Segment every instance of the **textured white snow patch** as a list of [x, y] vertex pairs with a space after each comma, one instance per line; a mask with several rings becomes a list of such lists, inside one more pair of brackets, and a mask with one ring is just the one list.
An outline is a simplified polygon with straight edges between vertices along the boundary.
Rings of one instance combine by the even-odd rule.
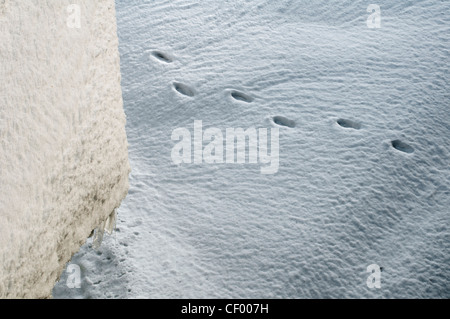
[[6, 0], [0, 0], [0, 14], [4, 14], [6, 7]]
[[[87, 244], [71, 260], [81, 268], [81, 289], [69, 289], [63, 276], [52, 292], [56, 298], [450, 298], [450, 249], [449, 215], [450, 199], [450, 135], [449, 88], [450, 1], [408, 1], [386, 0], [376, 2], [381, 8], [381, 29], [369, 29], [367, 25], [369, 2], [361, 0], [317, 0], [313, 1], [273, 0], [154, 0], [150, 1], [116, 1], [121, 60], [122, 84], [131, 162], [130, 192], [118, 211], [118, 227], [113, 237], [107, 237], [98, 252]], [[280, 128], [280, 159], [278, 174], [262, 175], [258, 165], [174, 164], [171, 159], [173, 129], [185, 127], [192, 132], [194, 120], [202, 120], [205, 128]], [[380, 290], [367, 287], [367, 267], [372, 264], [382, 267]]]
[[105, 223], [127, 194], [129, 168], [124, 114], [122, 100], [114, 0], [79, 0], [81, 28], [70, 28], [67, 22], [69, 1], [32, 1], [0, 0], [0, 116], [0, 298], [40, 298], [49, 296], [66, 263], [85, 241], [94, 228]]

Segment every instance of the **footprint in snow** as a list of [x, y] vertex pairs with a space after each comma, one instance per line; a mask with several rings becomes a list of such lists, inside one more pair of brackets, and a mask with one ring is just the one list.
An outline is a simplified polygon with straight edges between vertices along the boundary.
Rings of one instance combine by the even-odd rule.
[[241, 92], [234, 90], [232, 92], [231, 90], [231, 95], [235, 100], [242, 101], [247, 103], [251, 103], [254, 99], [250, 96], [242, 92]]
[[392, 147], [393, 147], [399, 151], [407, 153], [412, 153], [414, 152], [414, 148], [407, 144], [399, 140], [393, 140], [391, 143]]
[[178, 82], [174, 82], [173, 85], [176, 91], [183, 95], [191, 97], [195, 96], [195, 94], [196, 94], [194, 89], [184, 84]]
[[338, 119], [337, 122], [340, 126], [346, 128], [350, 128], [358, 130], [361, 128], [361, 124], [358, 123], [347, 119]]
[[277, 116], [273, 117], [273, 122], [278, 125], [281, 126], [289, 127], [290, 128], [294, 128], [296, 125], [295, 121], [294, 121], [282, 116]]
[[161, 61], [166, 63], [170, 63], [173, 62], [173, 58], [166, 54], [160, 51], [154, 51], [150, 54], [156, 58]]

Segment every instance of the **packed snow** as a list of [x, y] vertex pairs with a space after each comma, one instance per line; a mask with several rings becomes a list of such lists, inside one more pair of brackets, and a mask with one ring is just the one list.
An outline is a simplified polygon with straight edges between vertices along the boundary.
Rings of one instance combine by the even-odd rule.
[[[70, 263], [81, 267], [81, 289], [69, 289], [65, 272], [53, 291], [54, 298], [450, 298], [449, 247], [450, 114], [449, 110], [450, 52], [450, 1], [379, 1], [380, 27], [373, 27], [367, 1], [218, 0], [205, 2], [188, 0], [134, 1], [116, 1], [123, 93], [131, 169], [129, 194], [118, 210], [117, 230], [96, 250], [87, 243]], [[215, 128], [225, 133], [227, 128], [279, 130], [279, 168], [275, 174], [261, 174], [261, 164], [200, 163], [174, 163], [171, 154], [177, 142], [171, 139], [174, 129], [186, 129], [194, 136], [194, 121], [202, 121], [203, 129]], [[367, 267], [376, 264], [381, 271], [380, 288], [369, 288]]]

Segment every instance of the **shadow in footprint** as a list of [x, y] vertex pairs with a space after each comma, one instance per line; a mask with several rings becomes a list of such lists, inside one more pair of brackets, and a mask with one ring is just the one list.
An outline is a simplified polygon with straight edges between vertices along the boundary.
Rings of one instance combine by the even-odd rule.
[[173, 59], [171, 57], [164, 53], [159, 51], [153, 51], [151, 54], [156, 58], [164, 62], [169, 63], [173, 62]]
[[282, 116], [277, 116], [273, 117], [273, 122], [278, 125], [283, 126], [289, 127], [290, 128], [294, 128], [296, 125], [295, 121], [294, 121]]
[[398, 150], [402, 152], [408, 153], [412, 153], [414, 152], [414, 148], [407, 144], [399, 140], [395, 140], [391, 142], [392, 147], [393, 147]]
[[180, 93], [181, 94], [191, 97], [195, 96], [195, 90], [190, 87], [184, 84], [178, 82], [174, 82], [173, 85], [176, 91]]
[[242, 101], [248, 103], [252, 102], [254, 99], [250, 96], [244, 93], [237, 91], [231, 91], [231, 95], [235, 100]]
[[346, 128], [350, 128], [358, 130], [361, 128], [361, 124], [358, 123], [347, 119], [338, 119], [337, 122], [340, 126]]

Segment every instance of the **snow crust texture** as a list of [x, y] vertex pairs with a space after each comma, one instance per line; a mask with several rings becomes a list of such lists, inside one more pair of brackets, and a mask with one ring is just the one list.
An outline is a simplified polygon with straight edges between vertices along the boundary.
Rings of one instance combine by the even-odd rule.
[[[450, 1], [429, 1], [295, 0], [214, 0], [210, 1], [178, 0], [118, 0], [117, 6], [123, 93], [132, 170], [129, 195], [118, 211], [116, 238], [106, 238], [99, 252], [91, 251], [88, 243], [71, 261], [82, 268], [82, 289], [68, 289], [63, 280], [53, 289], [56, 298], [399, 298], [450, 298], [450, 236], [449, 231], [450, 181], [450, 53]], [[173, 164], [170, 153], [175, 144], [170, 137], [175, 128], [188, 128], [192, 133], [194, 120], [202, 120], [205, 128], [280, 128], [280, 168], [275, 175], [261, 175], [259, 165], [213, 164]], [[372, 264], [381, 266], [381, 289], [367, 287], [367, 267]], [[381, 28], [368, 28], [368, 3], [377, 3], [381, 9]]]
[[51, 296], [52, 289], [68, 261], [86, 240], [94, 228], [105, 222], [127, 194], [129, 167], [124, 113], [120, 83], [120, 69], [114, 0], [77, 0], [80, 9], [80, 28], [70, 27], [67, 21], [74, 12], [67, 10], [72, 1], [0, 0], [0, 252], [0, 298], [45, 298]]

